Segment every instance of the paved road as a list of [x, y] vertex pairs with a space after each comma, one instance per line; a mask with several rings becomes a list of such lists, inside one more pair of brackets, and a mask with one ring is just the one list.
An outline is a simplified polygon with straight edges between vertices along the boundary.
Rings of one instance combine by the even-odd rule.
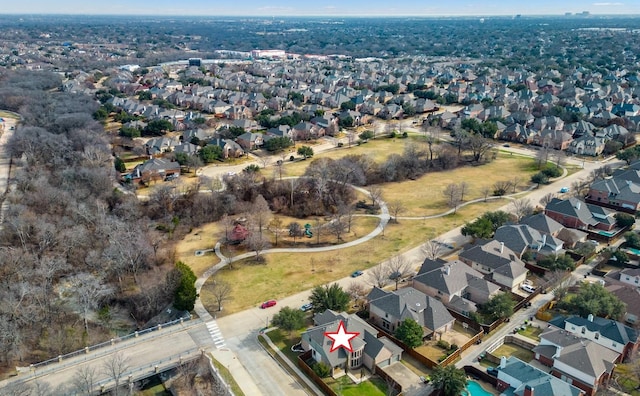
[[4, 202], [4, 195], [7, 190], [8, 192], [8, 185], [10, 174], [10, 163], [11, 159], [8, 153], [7, 147], [7, 143], [13, 134], [15, 128], [17, 124], [17, 120], [12, 118], [4, 117], [4, 129], [0, 133], [0, 194], [2, 205], [0, 208], [0, 225], [4, 219], [3, 215], [7, 206]]

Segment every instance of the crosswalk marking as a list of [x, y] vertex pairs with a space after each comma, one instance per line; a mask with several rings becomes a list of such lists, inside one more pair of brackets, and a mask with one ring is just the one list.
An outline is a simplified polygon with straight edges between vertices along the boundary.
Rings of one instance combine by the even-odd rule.
[[225, 342], [221, 332], [215, 320], [212, 320], [208, 322], [207, 321], [206, 326], [211, 336], [216, 347], [219, 349], [225, 346]]

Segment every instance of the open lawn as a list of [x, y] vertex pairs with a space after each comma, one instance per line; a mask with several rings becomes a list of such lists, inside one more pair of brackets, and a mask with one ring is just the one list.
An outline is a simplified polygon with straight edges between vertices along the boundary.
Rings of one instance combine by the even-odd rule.
[[326, 379], [327, 384], [338, 394], [344, 396], [376, 396], [378, 395], [382, 396], [386, 395], [386, 391], [387, 387], [385, 381], [377, 377], [373, 377], [359, 384], [354, 384], [347, 376], [343, 376], [337, 379], [330, 378]]
[[492, 352], [493, 355], [499, 357], [503, 356], [507, 357], [514, 356], [525, 362], [529, 362], [533, 359], [534, 355], [532, 351], [521, 347], [514, 344], [505, 343]]
[[195, 256], [195, 251], [200, 250], [213, 249], [216, 243], [219, 239], [219, 235], [224, 232], [223, 228], [217, 223], [210, 223], [194, 229], [188, 234], [176, 245], [176, 255], [177, 259], [189, 265], [196, 275], [199, 276], [212, 266], [220, 261], [213, 251], [209, 252], [202, 256]]
[[[313, 159], [322, 158], [327, 158], [338, 159], [350, 155], [369, 155], [375, 162], [380, 163], [384, 161], [391, 154], [401, 154], [404, 150], [405, 144], [409, 143], [413, 143], [415, 138], [411, 137], [407, 139], [395, 138], [396, 139], [383, 138], [378, 138], [359, 145], [353, 145], [349, 148], [347, 144], [340, 148], [337, 148], [318, 154], [313, 157], [303, 161], [290, 162], [287, 160], [283, 169], [283, 175], [290, 176], [298, 176], [303, 175], [308, 165]], [[305, 144], [297, 143], [297, 148]]]
[[[419, 220], [402, 220], [398, 223], [387, 225], [385, 233], [366, 243], [340, 250], [314, 253], [290, 253], [264, 254], [265, 262], [257, 265], [253, 258], [235, 262], [232, 269], [227, 268], [217, 273], [216, 278], [227, 280], [233, 287], [232, 300], [225, 303], [225, 310], [222, 314], [228, 314], [248, 308], [268, 299], [285, 297], [347, 276], [354, 271], [369, 268], [391, 257], [418, 245], [435, 236], [462, 225], [486, 211], [494, 210], [505, 204], [504, 199], [471, 205], [460, 209], [456, 214], [435, 219]], [[191, 249], [186, 249], [180, 246], [178, 250], [184, 254], [177, 257], [190, 265], [192, 261], [202, 262], [202, 258], [193, 257], [193, 251], [199, 249], [189, 236], [184, 239], [191, 241]], [[212, 299], [208, 294], [208, 281], [203, 287], [201, 295], [205, 307], [215, 310], [216, 304], [210, 305]], [[209, 240], [202, 243], [202, 248], [209, 246], [213, 247], [214, 241]], [[207, 258], [215, 257], [207, 254]], [[413, 263], [417, 267], [420, 263]]]
[[464, 180], [468, 185], [468, 191], [465, 195], [464, 202], [479, 198], [484, 198], [482, 191], [485, 187], [490, 188], [492, 193], [494, 182], [512, 180], [517, 177], [521, 180], [517, 191], [521, 191], [530, 185], [529, 181], [532, 174], [537, 173], [532, 159], [522, 157], [500, 154], [497, 159], [490, 163], [480, 166], [469, 166], [449, 171], [428, 173], [414, 181], [407, 181], [400, 183], [387, 183], [382, 185], [383, 191], [382, 199], [389, 203], [399, 200], [407, 210], [399, 216], [427, 216], [437, 214], [449, 209], [443, 191], [446, 186], [453, 183], [457, 184]]

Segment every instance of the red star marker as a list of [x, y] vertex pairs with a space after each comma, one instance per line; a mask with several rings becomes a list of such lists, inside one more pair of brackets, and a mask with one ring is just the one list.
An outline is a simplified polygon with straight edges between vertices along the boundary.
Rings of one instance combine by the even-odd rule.
[[347, 332], [344, 325], [342, 319], [339, 324], [337, 332], [325, 332], [324, 335], [332, 339], [333, 343], [330, 352], [332, 352], [337, 349], [341, 347], [345, 349], [350, 352], [353, 352], [353, 349], [351, 345], [351, 340], [356, 337], [361, 333], [357, 332]]

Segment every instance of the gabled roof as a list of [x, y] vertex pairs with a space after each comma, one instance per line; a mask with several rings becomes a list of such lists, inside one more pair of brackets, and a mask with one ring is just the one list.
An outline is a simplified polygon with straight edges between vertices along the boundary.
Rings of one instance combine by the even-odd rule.
[[482, 244], [475, 245], [470, 248], [463, 251], [459, 254], [459, 257], [492, 269], [494, 270], [513, 261], [523, 266], [525, 266], [514, 251], [505, 246], [502, 246], [500, 242], [496, 240], [492, 240]]
[[538, 213], [540, 214], [535, 214], [522, 219], [519, 223], [527, 225], [543, 233], [552, 234], [560, 231], [565, 227], [553, 219], [543, 213]]
[[573, 316], [565, 319], [565, 322], [581, 327], [586, 327], [591, 332], [598, 332], [601, 336], [620, 344], [635, 343], [638, 339], [638, 332], [634, 329], [614, 320], [597, 317], [593, 317], [592, 322], [588, 318], [584, 318], [579, 316]]
[[556, 346], [556, 350], [552, 358], [588, 375], [598, 378], [605, 372], [611, 373], [620, 354], [616, 352], [587, 339], [579, 337], [564, 330], [551, 326], [540, 335], [541, 343], [538, 347], [533, 348], [533, 352], [542, 353], [544, 348], [549, 349], [548, 345]]
[[525, 387], [528, 386], [535, 390], [535, 394], [561, 396], [579, 396], [583, 391], [574, 386], [532, 366], [524, 362], [511, 355], [506, 361], [504, 367], [498, 367], [498, 378], [504, 380], [506, 376], [513, 378], [521, 383], [517, 388], [511, 384], [514, 389], [513, 393], [519, 396], [523, 396]]
[[407, 318], [411, 318], [424, 327], [432, 331], [439, 329], [454, 320], [454, 319], [441, 302], [432, 297], [428, 296], [420, 291], [409, 287], [392, 292], [385, 292], [385, 295], [379, 297], [373, 300], [369, 300], [370, 304], [393, 317], [403, 320]]
[[[499, 287], [483, 279], [483, 274], [475, 270], [459, 260], [455, 260], [428, 271], [422, 271], [412, 279], [414, 282], [418, 282], [450, 295], [462, 292], [465, 289], [470, 286], [470, 282], [477, 288], [486, 288], [486, 290], [497, 290]], [[428, 265], [433, 265], [432, 261], [424, 262]]]
[[553, 199], [546, 205], [545, 210], [556, 212], [569, 217], [578, 218], [583, 223], [594, 226], [599, 222], [594, 219], [586, 203], [574, 197], [568, 198], [570, 199], [563, 200], [556, 198]]

